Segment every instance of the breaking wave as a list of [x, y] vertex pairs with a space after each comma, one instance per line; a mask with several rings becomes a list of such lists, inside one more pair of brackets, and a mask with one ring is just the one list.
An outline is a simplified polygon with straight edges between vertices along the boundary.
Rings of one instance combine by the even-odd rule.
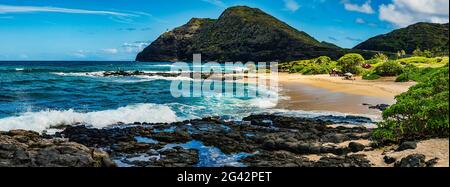
[[178, 121], [178, 118], [175, 112], [169, 107], [165, 105], [147, 104], [139, 104], [135, 105], [131, 105], [113, 110], [107, 110], [83, 113], [72, 110], [47, 110], [36, 112], [26, 112], [19, 116], [9, 117], [0, 119], [0, 131], [7, 131], [15, 129], [31, 130], [41, 132], [47, 129], [63, 125], [74, 125], [79, 123], [89, 125], [96, 128], [102, 128], [119, 123], [123, 123], [127, 124], [136, 122], [159, 123], [169, 123]]

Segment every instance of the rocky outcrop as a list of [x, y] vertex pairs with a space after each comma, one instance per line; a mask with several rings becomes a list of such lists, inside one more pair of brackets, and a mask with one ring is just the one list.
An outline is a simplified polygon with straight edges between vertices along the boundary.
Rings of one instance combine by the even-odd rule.
[[[99, 166], [108, 167], [116, 165], [120, 167], [238, 167], [246, 166], [253, 167], [370, 167], [378, 164], [374, 156], [388, 165], [399, 167], [426, 167], [441, 166], [444, 157], [437, 158], [421, 151], [431, 160], [426, 160], [425, 155], [414, 154], [410, 148], [414, 148], [415, 142], [406, 142], [398, 146], [391, 146], [381, 147], [377, 144], [370, 143], [370, 134], [372, 130], [354, 122], [363, 121], [365, 125], [368, 119], [352, 116], [346, 117], [321, 116], [313, 118], [291, 117], [274, 114], [260, 114], [246, 117], [241, 121], [231, 121], [215, 117], [204, 118], [172, 123], [162, 123], [152, 124], [144, 123], [120, 124], [102, 129], [90, 128], [82, 125], [66, 127], [63, 131], [51, 136], [20, 130], [0, 133], [0, 166], [39, 167], [65, 166], [70, 167], [95, 167]], [[397, 147], [405, 147], [407, 154], [402, 156], [402, 152], [395, 151]], [[336, 122], [343, 126], [335, 126]]]
[[14, 130], [12, 131], [0, 133], [0, 167], [112, 167], [116, 165], [109, 159], [108, 154], [103, 151], [96, 149], [91, 149], [83, 145], [62, 139], [47, 139], [34, 132], [18, 130]]
[[[338, 58], [349, 51], [340, 48], [333, 44], [324, 42], [320, 42], [304, 32], [296, 29], [257, 8], [252, 8], [244, 6], [227, 8], [217, 20], [211, 19], [200, 19], [196, 18], [192, 19], [186, 24], [173, 30], [163, 34], [149, 46], [137, 55], [136, 61], [146, 62], [171, 61], [192, 61], [192, 55], [196, 53], [202, 53], [202, 61], [233, 62], [239, 61], [244, 62], [250, 61], [257, 62], [284, 62], [302, 59], [309, 59], [321, 56], [328, 56], [334, 59]], [[363, 55], [369, 52], [360, 51]]]
[[[349, 155], [352, 149], [347, 146], [339, 146], [343, 142], [368, 138], [370, 130], [356, 124], [354, 128], [339, 127], [335, 129], [327, 126], [333, 123], [324, 119], [333, 119], [328, 116], [320, 118], [309, 118], [289, 117], [266, 114], [247, 116], [242, 122], [236, 121], [225, 121], [218, 118], [206, 118], [168, 124], [142, 124], [138, 126], [131, 123], [129, 127], [100, 129], [93, 129], [82, 126], [68, 127], [62, 132], [55, 135], [59, 137], [66, 137], [71, 141], [77, 142], [92, 147], [102, 147], [122, 166], [140, 166], [153, 167], [157, 166], [172, 167], [188, 167], [202, 165], [208, 165], [208, 153], [201, 152], [205, 147], [216, 148], [221, 152], [213, 151], [214, 161], [217, 154], [228, 158], [223, 161], [234, 159], [236, 155], [247, 155], [242, 157], [241, 164], [253, 167], [261, 167], [265, 166], [278, 167], [294, 166], [298, 167], [331, 166], [335, 164], [342, 167], [368, 167], [367, 160], [360, 156], [356, 157]], [[302, 156], [310, 154], [318, 154], [329, 155], [318, 162], [309, 160]], [[201, 142], [202, 145], [192, 146], [192, 142]], [[228, 166], [226, 162], [218, 166]], [[185, 143], [191, 145], [186, 147]]]

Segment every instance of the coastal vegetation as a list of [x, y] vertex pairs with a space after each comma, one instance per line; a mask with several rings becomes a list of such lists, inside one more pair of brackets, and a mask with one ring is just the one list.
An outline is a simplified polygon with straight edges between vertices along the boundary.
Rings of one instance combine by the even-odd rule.
[[335, 72], [340, 74], [351, 73], [357, 75], [361, 75], [364, 80], [375, 80], [384, 77], [390, 77], [397, 76], [397, 82], [418, 81], [423, 80], [423, 77], [428, 77], [430, 72], [437, 68], [445, 66], [449, 61], [449, 57], [431, 57], [431, 58], [420, 56], [414, 56], [397, 59], [390, 59], [387, 55], [380, 53], [374, 55], [371, 59], [365, 60], [363, 56], [355, 53], [351, 53], [343, 56], [338, 60], [334, 61], [330, 58], [326, 56], [321, 56], [321, 57], [308, 60], [301, 60], [280, 64], [280, 70], [285, 72], [294, 73], [299, 73], [307, 75], [329, 74]]
[[329, 57], [325, 56], [321, 56], [321, 57], [308, 60], [303, 60], [295, 61], [288, 63], [284, 64], [280, 67], [282, 71], [287, 71], [291, 73], [300, 73], [306, 75], [326, 74], [330, 73], [333, 69], [337, 67], [337, 63], [336, 61], [332, 61]]
[[403, 139], [412, 139], [412, 140], [437, 137], [449, 137], [449, 69], [448, 64], [443, 67], [436, 69], [428, 69], [426, 73], [423, 73], [417, 85], [410, 88], [408, 92], [402, 94], [396, 97], [397, 103], [387, 109], [383, 113], [383, 122], [379, 123], [379, 128], [373, 133], [373, 137], [378, 140], [385, 141], [397, 141]]
[[449, 57], [412, 56], [394, 60], [381, 53], [374, 55], [371, 59], [366, 60], [359, 54], [352, 53], [343, 56], [337, 61], [333, 61], [329, 58], [324, 56], [309, 60], [303, 60], [295, 61], [281, 65], [281, 71], [286, 70], [291, 73], [301, 73], [305, 75], [326, 74], [333, 73], [334, 70], [341, 74], [350, 73], [357, 75], [361, 75], [364, 80], [374, 80], [383, 77], [396, 77], [396, 82], [403, 82], [414, 81], [418, 83], [417, 85], [412, 87], [405, 93], [401, 94], [396, 97], [397, 103], [383, 111], [383, 121], [377, 124], [380, 126], [373, 133], [373, 138], [381, 142], [396, 142], [406, 140], [413, 140], [431, 138], [444, 138], [449, 136], [449, 86], [448, 82], [449, 76]]
[[403, 73], [403, 67], [398, 62], [394, 61], [388, 61], [380, 64], [374, 68], [374, 72], [376, 75], [383, 76], [396, 76], [402, 73]]

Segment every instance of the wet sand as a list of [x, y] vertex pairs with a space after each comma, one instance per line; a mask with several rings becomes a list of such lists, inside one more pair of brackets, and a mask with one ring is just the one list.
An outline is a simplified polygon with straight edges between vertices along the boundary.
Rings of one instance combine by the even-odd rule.
[[276, 108], [280, 109], [314, 111], [331, 111], [345, 113], [378, 115], [381, 113], [379, 110], [369, 109], [369, 107], [362, 104], [369, 104], [373, 105], [382, 104], [391, 104], [395, 103], [394, 98], [386, 98], [351, 94], [340, 92], [336, 92], [302, 83], [298, 83], [297, 81], [280, 81], [279, 85], [281, 89], [280, 95], [288, 97], [287, 99], [280, 99]]

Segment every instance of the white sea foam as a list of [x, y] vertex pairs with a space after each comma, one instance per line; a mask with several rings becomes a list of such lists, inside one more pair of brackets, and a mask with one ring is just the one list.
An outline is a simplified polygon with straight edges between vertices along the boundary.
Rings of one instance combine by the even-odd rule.
[[184, 81], [182, 80], [188, 81], [193, 80], [192, 78], [188, 77], [179, 76], [175, 77], [167, 77], [155, 75], [156, 76], [141, 75], [137, 75], [139, 76], [135, 76], [135, 77], [143, 79], [158, 80], [171, 80], [169, 81], [175, 80], [179, 80]]
[[124, 123], [145, 122], [150, 123], [170, 123], [178, 120], [176, 113], [167, 106], [163, 105], [149, 104], [138, 104], [119, 108], [114, 110], [108, 110], [93, 112], [82, 113], [71, 110], [57, 111], [59, 110], [48, 110], [37, 112], [27, 112], [19, 116], [0, 119], [0, 131], [6, 131], [14, 129], [18, 129], [31, 130], [41, 132], [52, 127], [60, 125], [72, 125], [78, 123], [82, 123], [90, 125], [96, 128], [101, 128], [121, 122]]
[[277, 105], [278, 100], [274, 98], [254, 98], [256, 99], [252, 99], [248, 102], [250, 102], [250, 106], [256, 107], [264, 109], [268, 109], [276, 107]]
[[171, 64], [156, 64], [152, 65], [145, 65], [148, 67], [172, 67], [175, 65]]
[[[174, 77], [167, 77], [156, 75], [152, 76], [148, 75], [132, 75], [134, 76], [124, 77], [126, 78], [133, 77], [139, 79], [133, 80], [128, 80], [130, 79], [124, 80], [118, 80], [116, 79], [113, 81], [118, 82], [132, 83], [137, 82], [144, 82], [158, 80], [170, 80], [168, 81], [177, 80], [184, 80], [188, 81], [193, 79], [189, 77], [180, 76]], [[55, 72], [51, 74], [53, 74], [61, 76], [65, 76], [86, 77], [104, 77], [104, 75], [105, 71], [99, 71], [95, 72], [81, 72], [73, 73]], [[176, 73], [178, 72], [170, 71], [164, 72], [150, 71], [144, 71], [144, 73]], [[130, 74], [133, 71], [129, 71]]]
[[59, 72], [55, 72], [51, 74], [62, 76], [72, 76], [89, 77], [102, 77], [104, 75], [105, 71], [98, 71], [96, 72], [78, 72], [74, 73], [74, 72], [69, 73]]
[[15, 71], [24, 71], [24, 68], [15, 68]]

